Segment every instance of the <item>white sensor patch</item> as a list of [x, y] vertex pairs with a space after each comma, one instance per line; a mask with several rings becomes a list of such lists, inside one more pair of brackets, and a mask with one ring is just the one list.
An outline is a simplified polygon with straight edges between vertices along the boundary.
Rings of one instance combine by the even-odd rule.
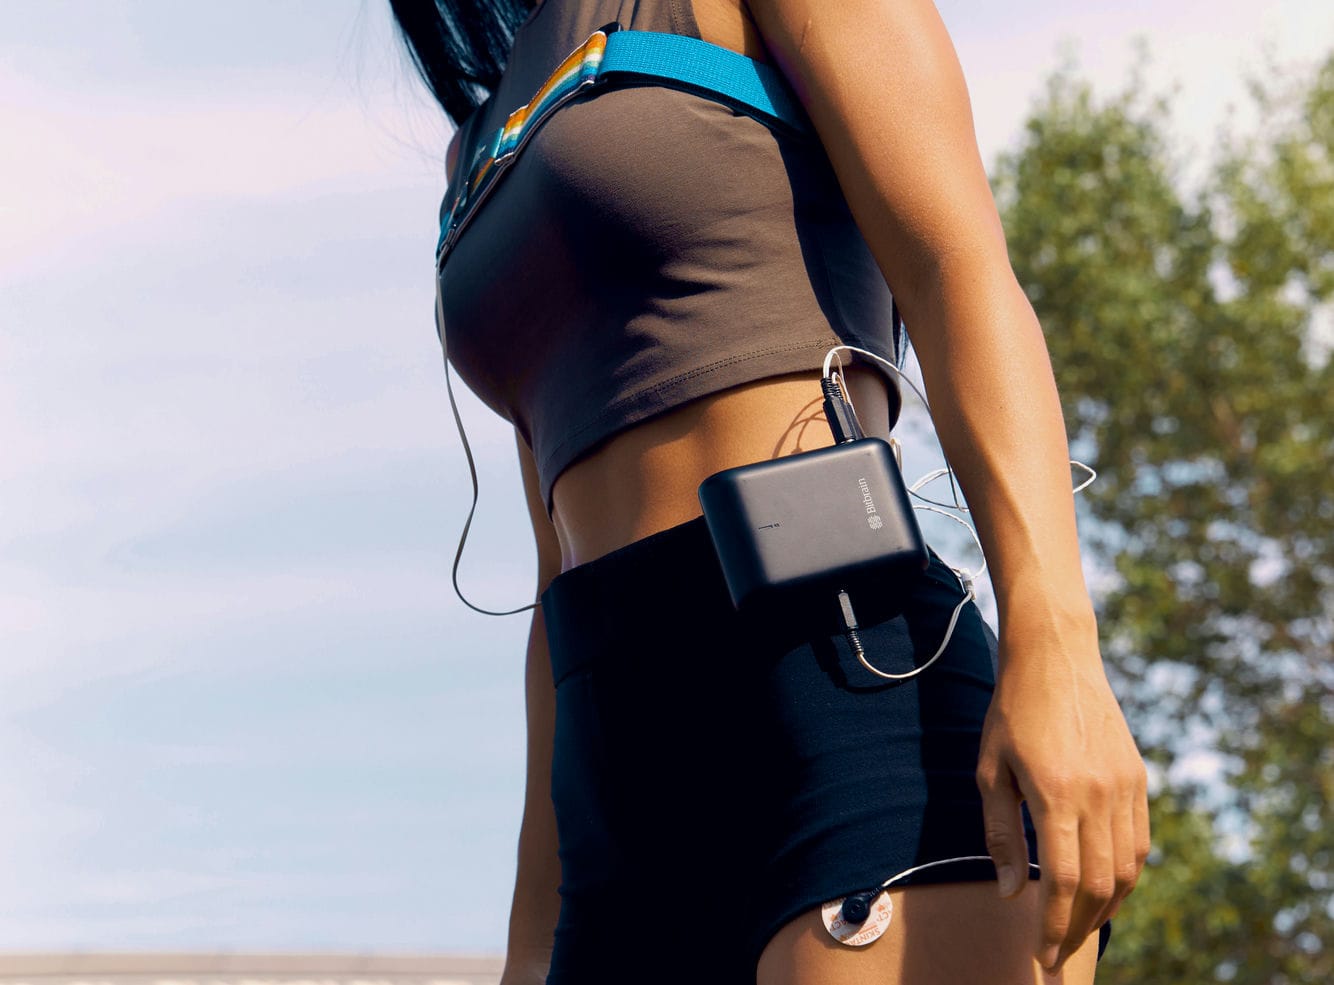
[[822, 907], [823, 922], [830, 935], [839, 942], [854, 947], [868, 945], [880, 937], [890, 925], [892, 914], [892, 899], [883, 891], [872, 903], [868, 917], [860, 924], [851, 923], [842, 916], [843, 899], [827, 902]]

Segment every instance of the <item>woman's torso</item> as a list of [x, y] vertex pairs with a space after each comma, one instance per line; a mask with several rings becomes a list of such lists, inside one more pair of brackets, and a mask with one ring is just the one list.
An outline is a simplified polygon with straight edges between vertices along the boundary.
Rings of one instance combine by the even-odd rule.
[[[772, 376], [726, 387], [669, 408], [618, 430], [561, 469], [550, 489], [551, 517], [561, 548], [562, 571], [587, 562], [637, 540], [700, 515], [697, 487], [706, 476], [727, 468], [830, 445], [833, 440], [823, 415], [818, 369]], [[741, 0], [693, 0], [693, 14], [701, 39], [763, 62], [772, 61]], [[889, 400], [885, 375], [865, 364], [849, 364], [845, 358], [846, 380], [865, 432], [888, 439]], [[568, 0], [542, 0], [543, 5], [564, 3]], [[692, 0], [671, 0], [684, 6]]]
[[[584, 563], [632, 542], [702, 514], [697, 489], [705, 477], [723, 469], [826, 446], [834, 443], [822, 410], [818, 371], [788, 374], [730, 388], [695, 400], [624, 430], [561, 473], [553, 488], [553, 521], [562, 551], [562, 570]], [[866, 434], [888, 439], [888, 400], [884, 376], [865, 366], [848, 366], [847, 383]]]
[[[731, 467], [830, 445], [833, 440], [822, 413], [818, 373], [786, 374], [705, 396], [627, 429], [567, 468], [553, 485], [553, 521], [562, 549], [562, 571], [593, 559], [646, 536], [701, 515], [697, 486], [710, 474]], [[693, 0], [694, 13], [702, 39], [763, 62], [771, 60], [742, 0]], [[847, 376], [853, 400], [867, 434], [889, 438], [887, 382], [881, 373], [860, 365], [848, 367]]]

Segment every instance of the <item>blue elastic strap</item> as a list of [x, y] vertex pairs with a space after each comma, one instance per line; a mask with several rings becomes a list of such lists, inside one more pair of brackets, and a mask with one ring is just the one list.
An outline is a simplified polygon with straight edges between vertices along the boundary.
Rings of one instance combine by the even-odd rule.
[[[598, 30], [606, 32], [606, 43], [596, 61], [588, 61], [577, 77], [569, 76], [547, 98], [548, 106], [537, 113], [525, 127], [512, 150], [498, 156], [504, 130], [503, 126], [488, 134], [473, 132], [475, 120], [464, 121], [467, 139], [461, 149], [460, 162], [485, 159], [498, 162], [466, 203], [461, 194], [447, 195], [441, 210], [441, 231], [437, 246], [437, 266], [443, 261], [452, 227], [462, 227], [499, 178], [530, 135], [569, 99], [618, 87], [658, 85], [689, 91], [731, 107], [771, 128], [804, 139], [818, 139], [814, 127], [782, 74], [770, 66], [726, 48], [690, 36], [624, 29], [614, 22]], [[465, 168], [450, 186], [457, 189], [460, 180], [470, 187], [472, 168]], [[488, 142], [482, 147], [472, 146], [479, 141]]]
[[794, 96], [784, 76], [771, 66], [712, 43], [684, 35], [621, 29], [609, 35], [598, 78], [613, 73], [623, 73], [644, 78], [647, 83], [669, 81], [727, 103], [769, 125], [782, 125], [804, 136], [815, 135], [806, 112]]

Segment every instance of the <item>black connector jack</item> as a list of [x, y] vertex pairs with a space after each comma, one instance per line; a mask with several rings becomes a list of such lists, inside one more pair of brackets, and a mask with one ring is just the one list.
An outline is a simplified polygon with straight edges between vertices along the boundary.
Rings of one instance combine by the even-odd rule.
[[825, 397], [823, 408], [836, 444], [842, 444], [865, 437], [853, 410], [841, 391], [837, 382], [829, 377], [824, 377], [820, 384]]
[[845, 636], [854, 653], [860, 661], [865, 661], [865, 651], [858, 632], [859, 626], [850, 599], [846, 590], [839, 590], [838, 597], [845, 628]]
[[[854, 412], [835, 380], [825, 376], [820, 383], [825, 396], [823, 408], [836, 444], [845, 444], [865, 437]], [[859, 627], [847, 590], [840, 590], [838, 596], [845, 629], [846, 639], [858, 658], [864, 660], [864, 650], [858, 631]], [[864, 913], [860, 919], [852, 922], [859, 922], [865, 919]]]
[[[836, 444], [845, 444], [865, 437], [853, 410], [836, 381], [830, 377], [824, 377], [820, 383], [825, 397], [823, 408]], [[847, 641], [859, 659], [864, 661], [864, 649], [860, 639], [858, 622], [852, 608], [851, 600], [846, 590], [839, 590], [838, 595]]]

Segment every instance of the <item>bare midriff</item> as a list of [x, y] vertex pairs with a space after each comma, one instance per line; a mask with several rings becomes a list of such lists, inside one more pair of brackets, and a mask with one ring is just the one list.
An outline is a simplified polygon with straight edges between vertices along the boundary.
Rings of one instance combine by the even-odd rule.
[[[833, 437], [824, 416], [818, 369], [762, 379], [707, 395], [624, 429], [563, 470], [552, 487], [553, 522], [562, 548], [562, 572], [643, 538], [702, 515], [697, 486], [708, 476], [724, 469], [832, 445]], [[887, 377], [873, 366], [845, 363], [845, 380], [865, 434], [889, 439]]]

